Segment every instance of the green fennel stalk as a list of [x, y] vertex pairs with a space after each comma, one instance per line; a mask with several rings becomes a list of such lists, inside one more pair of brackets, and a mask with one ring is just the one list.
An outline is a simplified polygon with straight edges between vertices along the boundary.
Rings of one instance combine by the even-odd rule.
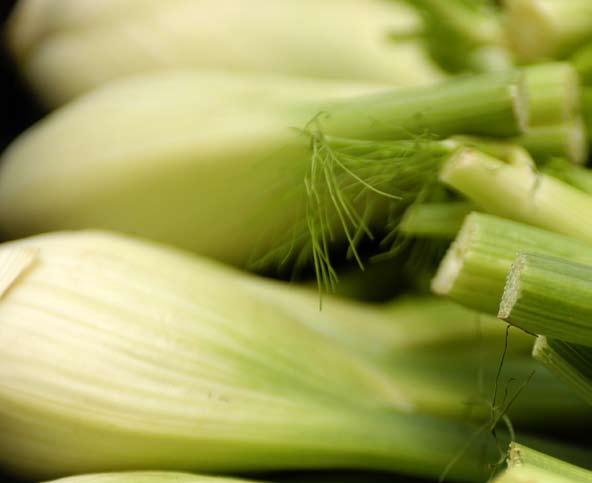
[[533, 357], [544, 366], [559, 379], [572, 388], [583, 400], [592, 406], [592, 351], [589, 347], [566, 342], [560, 340], [539, 336], [537, 339], [533, 349]]
[[59, 229], [96, 227], [132, 233], [178, 246], [231, 264], [258, 270], [291, 270], [295, 267], [314, 264], [319, 279], [328, 287], [336, 281], [328, 251], [349, 244], [351, 258], [357, 258], [356, 246], [362, 238], [372, 236], [376, 227], [383, 228], [388, 215], [415, 199], [434, 178], [438, 167], [451, 150], [449, 144], [432, 139], [458, 132], [516, 135], [522, 130], [528, 114], [521, 73], [492, 74], [455, 80], [433, 87], [398, 90], [323, 81], [256, 75], [236, 75], [188, 71], [162, 73], [115, 83], [86, 96], [57, 111], [17, 139], [4, 154], [0, 170], [0, 220], [5, 236], [14, 237]]
[[586, 162], [589, 152], [589, 144], [588, 133], [584, 119], [580, 117], [577, 117], [572, 120], [561, 124], [537, 126], [530, 127], [526, 133], [514, 139], [514, 142], [526, 148], [533, 157], [538, 161], [543, 160], [547, 160], [554, 157], [563, 157], [572, 161], [573, 163], [582, 164]]
[[577, 70], [569, 63], [565, 62], [556, 62], [528, 66], [523, 68], [527, 90], [529, 94], [529, 108], [530, 112], [529, 125], [534, 127], [560, 124], [572, 120], [581, 110], [581, 92], [580, 81]]
[[592, 43], [589, 43], [584, 46], [575, 52], [570, 58], [570, 62], [576, 69], [582, 81], [586, 85], [592, 84]]
[[[580, 424], [591, 416], [587, 407], [545, 371], [535, 365], [530, 356], [533, 338], [520, 331], [513, 331], [507, 341], [504, 326], [494, 317], [477, 313], [443, 299], [421, 296], [400, 297], [392, 302], [380, 305], [359, 303], [328, 295], [324, 297], [322, 311], [318, 311], [318, 294], [313, 290], [293, 286], [288, 289], [283, 284], [256, 277], [245, 277], [244, 287], [250, 290], [253, 297], [262, 297], [266, 302], [280, 308], [291, 317], [335, 340], [352, 352], [360, 355], [377, 365], [396, 381], [417, 410], [431, 414], [480, 421], [487, 419], [494, 403], [496, 411], [506, 411], [515, 423], [523, 427], [535, 427], [543, 421], [546, 426]], [[501, 384], [509, 394], [491, 402], [498, 377]], [[501, 352], [505, 352], [504, 370], [500, 377], [497, 372]], [[510, 404], [511, 396], [518, 389], [522, 395]], [[529, 380], [525, 387], [520, 386]]]
[[497, 314], [507, 275], [517, 255], [521, 252], [530, 252], [564, 258], [579, 263], [592, 263], [592, 245], [576, 239], [517, 222], [481, 213], [472, 213], [466, 218], [462, 228], [441, 263], [432, 283], [432, 288], [437, 294], [444, 295], [473, 309], [494, 315]]
[[540, 166], [541, 171], [544, 173], [559, 179], [576, 188], [588, 194], [592, 195], [592, 171], [584, 167], [575, 165], [562, 158], [553, 158]]
[[500, 304], [499, 318], [528, 332], [592, 347], [592, 266], [574, 263], [563, 259], [526, 253], [518, 256], [511, 268]]
[[[462, 304], [485, 313], [497, 314], [507, 275], [516, 256], [523, 251], [564, 258], [579, 263], [592, 263], [592, 246], [575, 239], [511, 221], [479, 213], [474, 213], [468, 216], [459, 234], [443, 260], [432, 282], [432, 288], [436, 293], [444, 295]], [[556, 340], [539, 337], [534, 350], [535, 358], [562, 380], [568, 382], [574, 391], [582, 395], [590, 403], [591, 381], [590, 362], [586, 363], [586, 358], [592, 360], [592, 352], [588, 348]]]
[[507, 462], [508, 468], [504, 473], [494, 480], [495, 483], [587, 483], [592, 482], [592, 472], [535, 450], [518, 443], [512, 442], [509, 447]]
[[480, 208], [491, 213], [534, 225], [585, 241], [592, 242], [592, 197], [555, 178], [539, 172], [532, 166], [509, 164], [480, 152], [469, 149], [456, 151], [445, 163], [440, 173], [440, 180], [469, 198]]
[[419, 203], [411, 205], [405, 212], [400, 224], [399, 229], [402, 234], [408, 236], [435, 238], [452, 239], [458, 232], [466, 216], [471, 212], [475, 210], [475, 206], [469, 202], [463, 201], [449, 202], [429, 203]]

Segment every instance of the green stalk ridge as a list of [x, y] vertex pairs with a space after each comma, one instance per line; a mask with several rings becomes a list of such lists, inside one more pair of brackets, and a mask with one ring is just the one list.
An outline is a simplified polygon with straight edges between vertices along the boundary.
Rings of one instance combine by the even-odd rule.
[[457, 148], [468, 148], [476, 150], [510, 164], [520, 166], [531, 166], [535, 163], [529, 152], [522, 146], [515, 143], [516, 138], [507, 140], [503, 140], [481, 137], [460, 135], [449, 138], [449, 143]]
[[508, 137], [524, 132], [529, 122], [528, 92], [523, 72], [510, 71], [505, 73], [482, 74], [449, 80], [432, 86], [402, 89], [364, 96], [329, 105], [321, 109], [321, 113], [317, 118], [323, 134], [358, 139], [388, 139], [407, 138], [427, 133], [431, 136], [446, 137], [459, 133]]
[[435, 238], [452, 239], [458, 232], [461, 227], [465, 217], [476, 208], [473, 204], [463, 201], [456, 202], [445, 202], [419, 203], [411, 205], [405, 212], [399, 227], [401, 233], [408, 236]]
[[592, 264], [592, 245], [578, 240], [524, 224], [482, 213], [473, 213], [468, 215], [459, 233], [443, 259], [432, 282], [432, 289], [435, 293], [446, 296], [473, 309], [495, 315], [497, 315], [507, 276], [512, 264], [520, 252], [529, 252], [558, 257], [579, 263]]
[[583, 400], [592, 406], [592, 349], [586, 346], [566, 342], [555, 339], [539, 336], [536, 340], [533, 350], [533, 357], [561, 380], [573, 389]]
[[588, 346], [592, 346], [592, 267], [556, 258], [533, 254], [520, 254], [510, 270], [497, 317], [528, 332]]
[[561, 124], [571, 120], [581, 112], [581, 86], [577, 71], [570, 63], [562, 62], [532, 65], [524, 68], [526, 88], [529, 96], [529, 127]]
[[526, 148], [533, 157], [538, 161], [543, 160], [547, 160], [553, 157], [563, 157], [577, 164], [583, 164], [587, 159], [589, 148], [588, 132], [583, 118], [579, 116], [570, 121], [554, 125], [547, 125], [533, 126], [524, 134], [515, 138], [514, 142]]
[[570, 185], [592, 196], [592, 170], [588, 169], [584, 167], [575, 165], [562, 158], [552, 158], [541, 166], [541, 171], [546, 174], [561, 180]]
[[584, 84], [592, 84], [592, 43], [588, 43], [588, 44], [578, 50], [575, 54], [571, 56], [570, 61], [577, 71], [581, 79]]
[[487, 212], [530, 224], [588, 242], [592, 242], [592, 197], [557, 179], [538, 172], [531, 166], [509, 164], [477, 151], [469, 149], [461, 149], [454, 153], [445, 163], [440, 173], [440, 180], [444, 183], [472, 200], [479, 207]]

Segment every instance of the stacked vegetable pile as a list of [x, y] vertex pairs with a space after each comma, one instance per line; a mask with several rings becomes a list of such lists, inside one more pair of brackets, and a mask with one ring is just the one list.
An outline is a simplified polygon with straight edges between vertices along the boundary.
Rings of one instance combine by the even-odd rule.
[[[194, 483], [246, 481], [207, 474], [294, 482], [286, 471], [345, 470], [338, 479], [406, 481], [580, 482], [592, 481], [592, 446], [576, 434], [592, 425], [592, 171], [586, 168], [592, 132], [592, 0], [371, 0], [250, 0], [19, 0], [7, 25], [9, 50], [37, 96], [51, 112], [10, 144], [0, 160], [0, 230], [7, 241], [0, 246], [0, 470], [16, 480], [74, 483]], [[321, 481], [323, 476], [301, 473], [301, 481]]]

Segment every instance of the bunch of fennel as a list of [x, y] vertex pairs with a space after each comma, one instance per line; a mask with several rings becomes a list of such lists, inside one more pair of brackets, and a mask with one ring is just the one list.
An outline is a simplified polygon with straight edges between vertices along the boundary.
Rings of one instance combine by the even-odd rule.
[[[104, 87], [60, 109], [13, 144], [0, 167], [0, 218], [2, 230], [11, 237], [64, 228], [103, 227], [164, 241], [237, 265], [255, 269], [312, 264], [328, 288], [336, 281], [329, 252], [345, 243], [361, 265], [358, 243], [402, 218], [406, 234], [450, 238], [459, 228], [463, 216], [475, 207], [569, 235], [558, 242], [518, 224], [513, 238], [487, 217], [469, 216], [488, 225], [474, 254], [455, 243], [433, 285], [462, 303], [495, 315], [506, 275], [521, 246], [563, 251], [575, 246], [584, 259], [587, 252], [573, 237], [589, 241], [588, 198], [539, 172], [525, 150], [480, 139], [445, 138], [460, 134], [506, 137], [526, 147], [540, 162], [558, 154], [582, 163], [586, 154], [577, 78], [568, 63], [527, 68], [525, 80], [515, 71], [395, 92], [386, 83], [425, 83], [441, 76], [421, 54], [411, 53], [419, 68], [402, 68], [390, 58], [402, 47], [417, 52], [416, 40], [395, 46], [383, 36], [398, 6], [377, 1], [368, 3], [255, 2], [247, 9], [235, 0], [218, 1], [209, 9], [225, 18], [196, 30], [195, 19], [206, 2], [22, 1], [11, 23], [12, 48], [28, 78], [49, 106], [56, 106], [111, 79], [179, 66], [193, 68], [121, 81]], [[514, 437], [508, 414], [519, 427], [557, 424], [557, 413], [570, 415], [562, 421], [577, 426], [589, 421], [589, 407], [545, 371], [532, 374], [530, 335], [513, 336], [500, 362], [494, 343], [506, 344], [504, 327], [490, 324], [490, 318], [423, 297], [376, 309], [327, 298], [319, 315], [317, 295], [242, 276], [209, 262], [115, 234], [96, 233], [56, 233], [0, 247], [0, 339], [4, 364], [0, 368], [1, 465], [22, 477], [50, 478], [78, 472], [149, 469], [231, 472], [291, 468], [370, 468], [471, 481], [484, 479], [501, 443], [488, 435], [503, 420]], [[588, 8], [583, 0], [562, 6], [552, 0], [506, 2], [507, 18], [483, 2], [422, 0], [424, 26], [406, 10], [402, 30], [444, 33], [429, 45], [434, 56], [454, 70], [506, 70], [513, 61], [501, 38], [514, 13], [542, 5], [578, 27], [570, 34], [559, 28], [550, 53], [563, 59], [586, 39], [587, 23], [572, 14]], [[551, 342], [548, 366], [567, 379], [582, 376], [575, 388], [587, 401], [590, 394], [588, 351], [577, 365]], [[89, 474], [88, 481], [211, 481], [187, 474]], [[429, 204], [441, 164], [440, 181], [472, 200]], [[366, 84], [244, 73], [264, 70], [293, 75], [363, 80]], [[498, 315], [531, 331], [525, 312]], [[295, 18], [312, 15], [305, 40]], [[209, 38], [214, 31], [221, 56], [214, 58]], [[582, 177], [561, 171], [571, 184], [583, 186]], [[428, 223], [433, 213], [449, 214], [438, 226]], [[245, 39], [226, 29], [230, 24], [245, 29]], [[523, 274], [523, 257], [512, 271]], [[584, 54], [578, 71], [586, 79]], [[333, 8], [331, 30], [324, 21]], [[346, 46], [357, 55], [342, 56]], [[334, 20], [356, 16], [353, 23]]]
[[[436, 477], [451, 463], [448, 474], [456, 480], [474, 481], [486, 475], [488, 461], [495, 457], [495, 439], [471, 425], [413, 412], [413, 405], [396, 382], [375, 365], [299, 322], [255, 292], [239, 274], [216, 263], [118, 235], [84, 232], [51, 234], [2, 245], [1, 249], [0, 348], [0, 462], [2, 467], [21, 477], [46, 478], [76, 473], [140, 469], [231, 472], [294, 468], [370, 468]], [[475, 443], [457, 459], [468, 438]]]
[[0, 172], [0, 224], [5, 235], [16, 237], [50, 230], [93, 227], [113, 229], [169, 243], [236, 265], [259, 270], [314, 263], [320, 280], [334, 281], [329, 252], [332, 247], [347, 242], [356, 256], [356, 245], [405, 205], [418, 197], [435, 178], [442, 159], [451, 152], [452, 146], [441, 139], [456, 133], [514, 136], [522, 131], [529, 115], [522, 73], [518, 72], [477, 76], [425, 87], [396, 90], [314, 80], [255, 75], [227, 75], [197, 71], [182, 71], [126, 80], [98, 90], [58, 110], [17, 139], [3, 156]]

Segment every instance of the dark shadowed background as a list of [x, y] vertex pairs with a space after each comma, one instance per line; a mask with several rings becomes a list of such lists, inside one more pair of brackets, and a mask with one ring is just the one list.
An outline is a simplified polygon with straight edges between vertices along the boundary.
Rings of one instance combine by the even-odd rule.
[[5, 27], [6, 20], [15, 3], [13, 0], [0, 1], [0, 17], [2, 25], [2, 45], [0, 49], [0, 103], [2, 115], [0, 126], [0, 150], [4, 150], [7, 145], [18, 134], [40, 117], [41, 113], [40, 107], [34, 102], [33, 97], [19, 77], [15, 67], [11, 61], [5, 46]]

